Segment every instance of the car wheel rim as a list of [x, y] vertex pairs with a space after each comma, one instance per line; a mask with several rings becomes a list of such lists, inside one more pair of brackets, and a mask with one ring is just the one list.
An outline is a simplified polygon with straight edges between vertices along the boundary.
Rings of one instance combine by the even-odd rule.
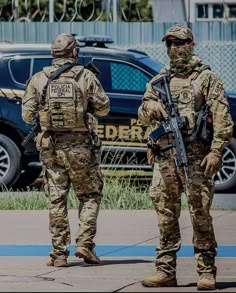
[[231, 180], [231, 178], [235, 175], [236, 171], [236, 157], [234, 153], [230, 148], [226, 147], [224, 150], [222, 160], [223, 164], [221, 168], [217, 173], [215, 177], [215, 184], [218, 185], [223, 184]]
[[8, 172], [10, 168], [10, 159], [9, 155], [5, 149], [1, 146], [0, 147], [0, 180], [5, 177]]

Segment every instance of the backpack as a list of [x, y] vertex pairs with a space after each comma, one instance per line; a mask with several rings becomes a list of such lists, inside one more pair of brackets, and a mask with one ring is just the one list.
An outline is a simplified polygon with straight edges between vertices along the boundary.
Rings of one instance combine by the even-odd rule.
[[[48, 81], [43, 90], [41, 98], [41, 110], [39, 111], [40, 123], [41, 128], [45, 130], [59, 131], [63, 131], [75, 129], [83, 131], [88, 129], [86, 124], [85, 115], [87, 109], [87, 105], [85, 102], [82, 91], [79, 86], [78, 82], [83, 72], [84, 68], [80, 66], [76, 66], [72, 68], [73, 64], [65, 64], [57, 70], [52, 73], [48, 76]], [[47, 76], [48, 70], [44, 69], [44, 72]], [[66, 70], [70, 68], [70, 71]]]

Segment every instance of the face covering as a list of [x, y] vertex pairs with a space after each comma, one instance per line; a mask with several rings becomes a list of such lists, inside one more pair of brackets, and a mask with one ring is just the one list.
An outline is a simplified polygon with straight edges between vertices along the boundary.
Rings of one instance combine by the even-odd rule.
[[167, 49], [167, 53], [171, 61], [171, 65], [175, 67], [184, 68], [188, 63], [191, 59], [193, 55], [193, 46], [189, 45], [185, 45], [181, 46], [171, 46], [171, 47]]

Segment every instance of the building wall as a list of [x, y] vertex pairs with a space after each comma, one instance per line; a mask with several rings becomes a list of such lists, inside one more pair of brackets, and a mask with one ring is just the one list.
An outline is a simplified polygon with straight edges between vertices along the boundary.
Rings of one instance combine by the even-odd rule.
[[231, 19], [227, 18], [227, 4], [236, 4], [236, 1], [234, 0], [184, 0], [185, 2], [187, 16], [187, 20], [188, 20], [192, 23], [198, 21], [218, 21], [220, 20], [218, 19], [212, 19], [205, 20], [201, 19], [197, 20], [196, 15], [196, 5], [199, 4], [220, 4], [224, 6], [225, 6], [225, 12], [226, 14], [224, 18], [219, 21], [228, 22], [235, 21], [236, 21], [236, 17], [235, 19]]

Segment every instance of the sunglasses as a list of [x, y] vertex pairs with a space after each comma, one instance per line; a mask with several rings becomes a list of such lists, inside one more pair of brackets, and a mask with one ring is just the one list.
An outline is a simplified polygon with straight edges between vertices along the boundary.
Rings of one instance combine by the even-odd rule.
[[171, 47], [172, 43], [173, 44], [176, 46], [182, 46], [186, 44], [186, 43], [190, 43], [193, 41], [190, 39], [170, 39], [166, 40], [166, 45], [168, 48]]

